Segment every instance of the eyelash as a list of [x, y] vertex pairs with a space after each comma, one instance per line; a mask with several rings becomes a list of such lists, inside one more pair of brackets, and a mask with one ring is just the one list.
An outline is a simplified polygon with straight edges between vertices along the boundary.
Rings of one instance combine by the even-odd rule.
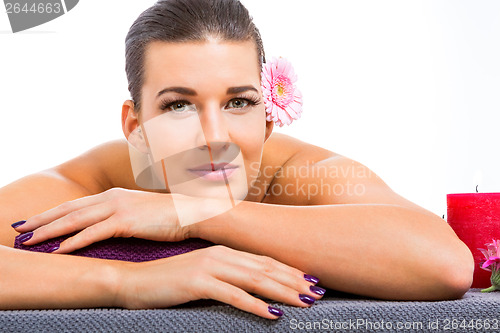
[[[189, 101], [180, 99], [166, 99], [161, 102], [160, 109], [164, 111], [176, 104], [184, 104], [188, 105], [191, 104]], [[247, 106], [240, 108], [242, 109], [249, 106], [254, 106], [260, 104], [260, 100], [252, 96], [242, 96], [231, 99], [230, 101], [239, 100], [243, 100], [249, 103], [248, 104]], [[166, 111], [169, 112], [171, 111]]]

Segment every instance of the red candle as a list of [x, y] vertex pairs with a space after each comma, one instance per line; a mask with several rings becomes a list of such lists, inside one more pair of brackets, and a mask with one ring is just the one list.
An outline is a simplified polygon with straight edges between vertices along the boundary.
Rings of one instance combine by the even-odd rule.
[[500, 193], [464, 193], [460, 194], [447, 194], [447, 212], [448, 222], [458, 236], [469, 248], [473, 255], [475, 263], [474, 274], [472, 288], [485, 288], [491, 285], [490, 279], [491, 273], [480, 268], [480, 263], [485, 261], [484, 255], [477, 249], [480, 248], [486, 249], [485, 243], [489, 243], [494, 239], [500, 239]]

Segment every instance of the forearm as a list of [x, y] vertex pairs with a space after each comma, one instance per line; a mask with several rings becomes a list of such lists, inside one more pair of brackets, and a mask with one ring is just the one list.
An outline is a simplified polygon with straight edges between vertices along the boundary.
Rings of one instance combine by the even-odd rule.
[[60, 308], [81, 308], [117, 306], [120, 274], [119, 267], [123, 263], [116, 261], [75, 256], [32, 252], [15, 249], [0, 245], [0, 309], [37, 309]]
[[467, 289], [468, 278], [472, 276], [473, 262], [469, 251], [442, 219], [394, 205], [368, 204], [296, 206], [273, 205], [250, 202], [242, 202], [233, 209], [214, 218], [193, 225], [191, 237], [198, 237], [241, 250], [270, 256], [280, 261], [319, 277], [322, 285], [333, 289], [380, 298], [395, 299], [440, 299], [458, 297]]

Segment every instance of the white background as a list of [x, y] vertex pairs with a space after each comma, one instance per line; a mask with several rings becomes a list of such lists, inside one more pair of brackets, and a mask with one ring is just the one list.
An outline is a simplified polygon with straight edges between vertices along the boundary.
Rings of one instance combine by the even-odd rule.
[[[289, 127], [276, 130], [352, 158], [370, 167], [398, 193], [439, 215], [446, 212], [446, 193], [474, 191], [480, 172], [482, 180], [479, 191], [500, 191], [500, 155], [498, 151], [500, 118], [500, 0], [435, 0], [419, 1], [385, 0], [370, 1], [348, 0], [243, 0], [261, 31], [267, 56], [283, 56], [291, 60], [299, 77], [298, 85], [305, 98], [303, 117]], [[129, 97], [124, 67], [124, 39], [131, 24], [140, 13], [155, 2], [140, 0], [82, 0], [75, 8], [60, 18], [24, 32], [12, 34], [5, 9], [0, 4], [0, 100], [1, 120], [0, 187], [24, 176], [61, 163], [102, 142], [123, 137], [120, 121], [121, 105]]]

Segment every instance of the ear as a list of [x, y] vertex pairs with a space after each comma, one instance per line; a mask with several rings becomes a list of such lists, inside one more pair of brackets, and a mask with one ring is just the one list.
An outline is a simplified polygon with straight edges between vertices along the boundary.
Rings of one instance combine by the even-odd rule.
[[134, 147], [140, 152], [144, 154], [148, 154], [148, 146], [147, 141], [145, 138], [145, 134], [140, 123], [139, 115], [134, 108], [135, 106], [133, 101], [128, 100], [123, 103], [122, 109], [122, 129], [125, 136], [130, 145]]
[[127, 100], [123, 103], [122, 108], [121, 120], [122, 122], [122, 129], [125, 136], [128, 139], [130, 135], [139, 125], [138, 113], [137, 115], [134, 108], [135, 106], [134, 102], [130, 100]]
[[265, 139], [264, 143], [269, 138], [272, 133], [272, 131], [274, 127], [274, 122], [272, 121], [266, 121], [266, 128], [265, 135]]

